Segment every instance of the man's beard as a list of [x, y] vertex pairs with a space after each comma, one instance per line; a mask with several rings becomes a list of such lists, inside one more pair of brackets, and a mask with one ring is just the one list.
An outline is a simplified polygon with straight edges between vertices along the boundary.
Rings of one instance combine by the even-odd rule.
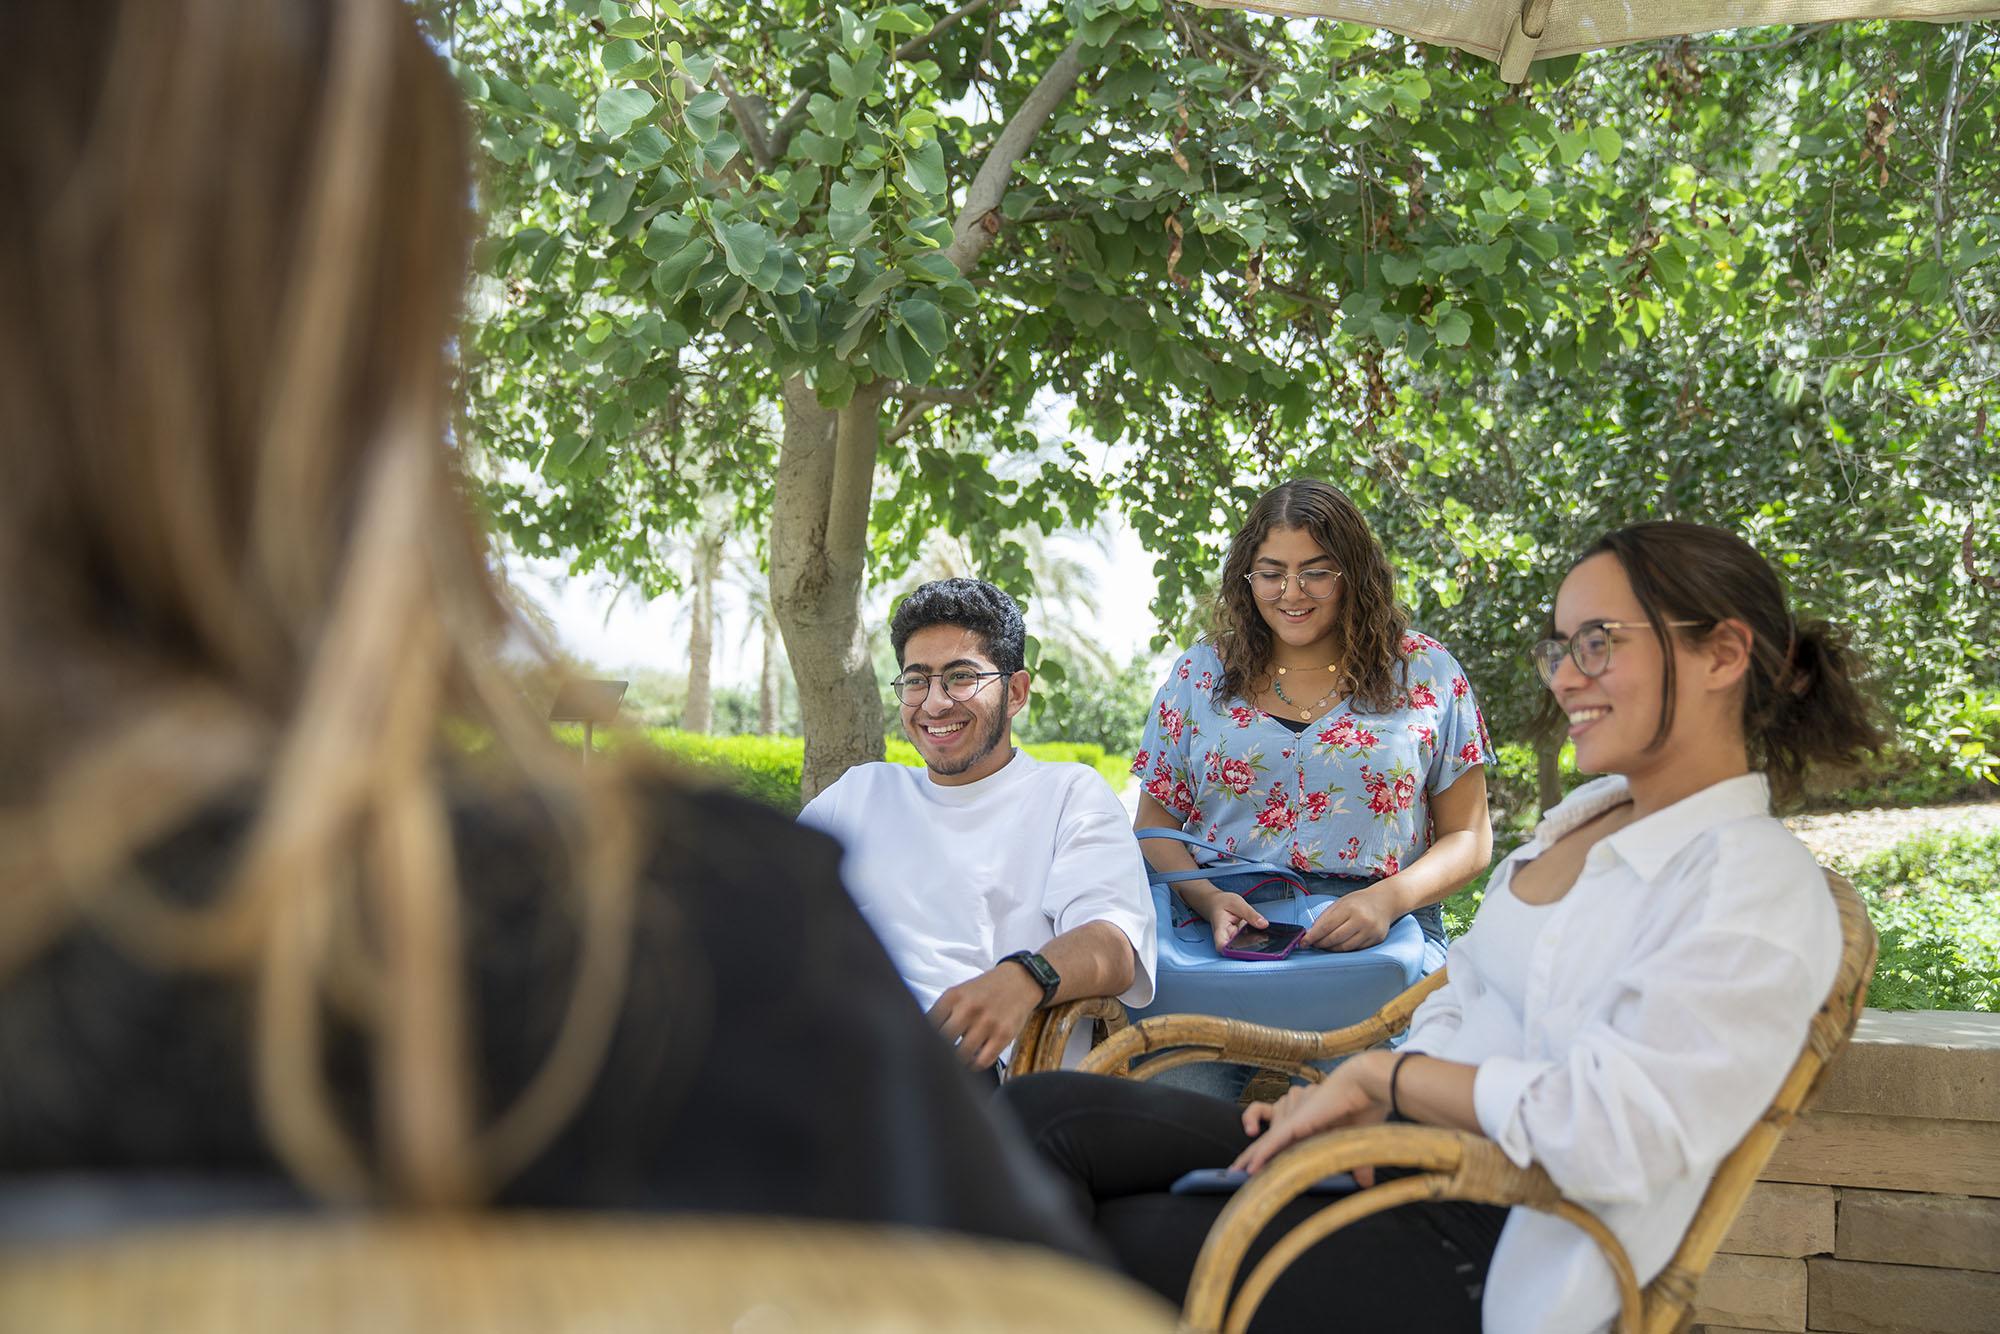
[[[972, 768], [993, 752], [1005, 734], [1008, 720], [1004, 708], [997, 708], [992, 711], [990, 723], [986, 727], [979, 745], [961, 758], [948, 762], [948, 767], [939, 765], [921, 746], [917, 747], [928, 769], [942, 777], [954, 777]], [[979, 710], [973, 710], [973, 719], [967, 727], [979, 727]]]

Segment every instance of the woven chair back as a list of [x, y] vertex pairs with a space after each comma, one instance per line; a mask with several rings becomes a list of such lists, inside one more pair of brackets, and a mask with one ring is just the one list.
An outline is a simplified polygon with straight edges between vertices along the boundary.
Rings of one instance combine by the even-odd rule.
[[1644, 1290], [1644, 1334], [1667, 1334], [1684, 1326], [1692, 1312], [1698, 1283], [1785, 1131], [1817, 1093], [1833, 1060], [1852, 1035], [1864, 1005], [1877, 954], [1876, 933], [1858, 894], [1848, 880], [1829, 870], [1824, 875], [1837, 907], [1843, 938], [1842, 960], [1832, 990], [1812, 1020], [1804, 1047], [1766, 1112], [1719, 1166], [1697, 1212], [1672, 1259]]
[[1159, 1298], [1115, 1274], [1044, 1249], [910, 1229], [776, 1219], [486, 1213], [429, 1219], [316, 1215], [160, 1229], [102, 1241], [39, 1244], [0, 1251], [0, 1330], [99, 1334], [166, 1328], [221, 1334], [461, 1334], [731, 1334], [745, 1330], [886, 1334], [1036, 1334], [1053, 1329], [1172, 1332], [1175, 1314]]

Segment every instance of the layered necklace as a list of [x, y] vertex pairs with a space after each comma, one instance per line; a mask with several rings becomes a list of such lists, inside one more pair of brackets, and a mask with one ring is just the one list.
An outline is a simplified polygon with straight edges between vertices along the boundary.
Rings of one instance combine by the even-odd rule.
[[1283, 666], [1275, 666], [1272, 681], [1272, 688], [1277, 697], [1293, 709], [1297, 710], [1302, 721], [1309, 721], [1317, 714], [1323, 712], [1326, 706], [1337, 697], [1339, 690], [1338, 662], [1333, 662], [1323, 668], [1302, 668], [1301, 671], [1324, 670], [1331, 674], [1328, 692], [1310, 705], [1302, 705], [1288, 694], [1284, 687], [1284, 679], [1289, 670]]

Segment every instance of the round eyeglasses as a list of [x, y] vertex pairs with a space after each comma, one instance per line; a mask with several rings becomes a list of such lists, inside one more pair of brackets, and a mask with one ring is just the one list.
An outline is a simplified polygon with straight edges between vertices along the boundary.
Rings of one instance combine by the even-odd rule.
[[[1529, 651], [1529, 656], [1542, 682], [1551, 685], [1564, 657], [1568, 656], [1583, 676], [1594, 679], [1602, 675], [1610, 667], [1614, 642], [1612, 631], [1652, 627], [1650, 622], [1607, 621], [1588, 622], [1568, 638], [1547, 638], [1536, 643]], [[1692, 628], [1708, 622], [1692, 620], [1675, 620], [1664, 623], [1670, 628]]]
[[962, 703], [973, 697], [989, 679], [1011, 676], [1012, 672], [996, 671], [981, 672], [968, 668], [957, 668], [945, 672], [928, 674], [911, 671], [896, 678], [889, 685], [905, 706], [920, 706], [929, 697], [932, 680], [941, 680], [947, 698]]
[[1314, 568], [1300, 571], [1296, 575], [1273, 571], [1255, 571], [1244, 576], [1256, 598], [1261, 601], [1276, 602], [1284, 596], [1290, 582], [1296, 578], [1303, 595], [1314, 600], [1324, 600], [1332, 595], [1336, 582], [1341, 576], [1341, 572], [1333, 569]]

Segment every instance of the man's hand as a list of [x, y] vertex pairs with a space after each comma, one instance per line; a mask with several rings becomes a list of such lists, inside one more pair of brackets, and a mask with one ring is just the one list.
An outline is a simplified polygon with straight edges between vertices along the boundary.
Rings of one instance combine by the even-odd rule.
[[1345, 894], [1319, 914], [1302, 939], [1303, 944], [1330, 951], [1348, 951], [1364, 949], [1381, 943], [1403, 911], [1395, 901], [1386, 881]]
[[[1255, 1173], [1285, 1147], [1327, 1129], [1381, 1123], [1388, 1115], [1386, 1096], [1375, 1091], [1386, 1079], [1382, 1067], [1395, 1058], [1388, 1052], [1365, 1052], [1342, 1063], [1319, 1084], [1293, 1088], [1274, 1104], [1252, 1103], [1243, 1113], [1244, 1133], [1257, 1137], [1232, 1165], [1234, 1169]], [[1373, 1167], [1361, 1167], [1353, 1173], [1363, 1188], [1373, 1184]]]
[[928, 1012], [928, 1018], [943, 1036], [956, 1043], [960, 1060], [973, 1070], [989, 1069], [1014, 1039], [1042, 999], [1042, 988], [1022, 965], [1016, 962], [1003, 962], [979, 976], [946, 990]]

